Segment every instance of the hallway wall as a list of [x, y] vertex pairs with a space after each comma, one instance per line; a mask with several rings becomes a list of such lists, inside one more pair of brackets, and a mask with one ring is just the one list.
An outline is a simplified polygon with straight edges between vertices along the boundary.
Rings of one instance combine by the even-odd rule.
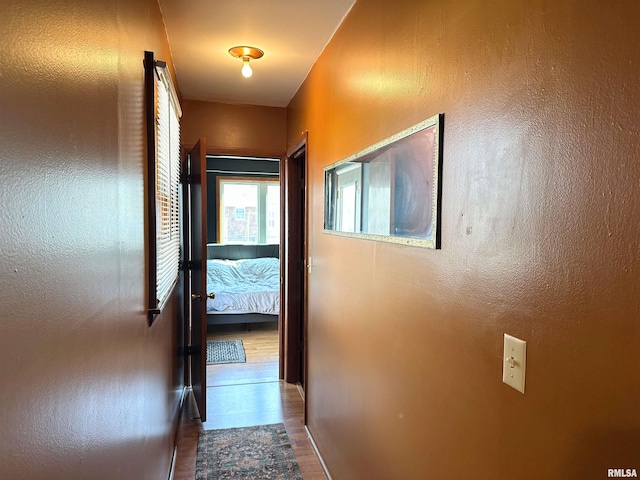
[[[525, 480], [605, 479], [608, 468], [640, 468], [640, 297], [638, 276], [640, 271], [640, 143], [637, 130], [640, 123], [640, 46], [634, 33], [640, 20], [640, 3], [633, 1], [602, 2], [569, 0], [431, 2], [359, 0], [288, 107], [288, 144], [308, 128], [309, 190], [309, 252], [313, 265], [309, 279], [308, 424], [334, 480], [453, 479], [491, 480], [516, 477]], [[323, 168], [436, 113], [445, 113], [442, 201], [442, 249], [436, 251], [323, 234]], [[526, 391], [523, 395], [502, 383], [502, 340], [505, 332], [528, 341]]]
[[183, 113], [181, 143], [187, 146], [193, 146], [200, 137], [205, 137], [207, 141], [207, 152], [217, 154], [254, 155], [280, 157], [284, 154], [286, 142], [286, 108], [248, 105], [236, 105], [187, 99], [182, 102]]
[[0, 269], [1, 275], [0, 304], [0, 478], [15, 480], [64, 480], [166, 479], [169, 473], [179, 402], [183, 386], [183, 365], [178, 353], [182, 343], [181, 293], [177, 289], [165, 311], [149, 328], [146, 315], [144, 181], [146, 156], [144, 143], [143, 50], [153, 50], [158, 58], [171, 62], [158, 3], [154, 0], [49, 1], [29, 0], [3, 1], [0, 34], [0, 206]]

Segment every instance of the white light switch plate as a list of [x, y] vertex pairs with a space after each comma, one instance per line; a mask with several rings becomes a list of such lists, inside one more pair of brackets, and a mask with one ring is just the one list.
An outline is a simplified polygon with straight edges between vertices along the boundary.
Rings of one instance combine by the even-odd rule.
[[526, 341], [521, 340], [510, 335], [504, 333], [503, 377], [503, 382], [524, 394], [526, 363]]

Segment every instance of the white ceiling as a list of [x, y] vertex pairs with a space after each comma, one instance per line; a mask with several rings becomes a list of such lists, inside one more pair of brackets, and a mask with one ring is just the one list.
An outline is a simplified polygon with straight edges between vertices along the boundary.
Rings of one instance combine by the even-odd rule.
[[[159, 0], [166, 27], [180, 91], [183, 98], [228, 103], [286, 107], [308, 74], [311, 68], [356, 0]], [[262, 49], [265, 53], [263, 58], [251, 62], [253, 76], [248, 79], [241, 76], [242, 61], [228, 54], [229, 47], [247, 45]]]

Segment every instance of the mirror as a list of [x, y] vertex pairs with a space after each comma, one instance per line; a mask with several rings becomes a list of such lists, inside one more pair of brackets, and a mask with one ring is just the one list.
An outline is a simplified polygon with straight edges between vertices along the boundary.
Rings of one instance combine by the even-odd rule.
[[439, 114], [365, 149], [358, 153], [324, 168], [324, 233], [439, 249], [438, 220], [441, 121], [443, 116]]

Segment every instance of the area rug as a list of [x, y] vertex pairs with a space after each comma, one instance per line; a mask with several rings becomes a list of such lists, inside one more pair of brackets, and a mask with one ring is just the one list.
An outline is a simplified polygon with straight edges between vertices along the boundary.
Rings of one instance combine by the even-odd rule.
[[201, 431], [198, 444], [196, 471], [196, 480], [258, 479], [263, 480], [302, 480], [302, 476], [283, 424], [275, 424], [250, 427]]
[[206, 361], [207, 364], [217, 364], [240, 363], [246, 362], [246, 356], [242, 341], [243, 340], [226, 340], [224, 341], [211, 341], [207, 342]]

